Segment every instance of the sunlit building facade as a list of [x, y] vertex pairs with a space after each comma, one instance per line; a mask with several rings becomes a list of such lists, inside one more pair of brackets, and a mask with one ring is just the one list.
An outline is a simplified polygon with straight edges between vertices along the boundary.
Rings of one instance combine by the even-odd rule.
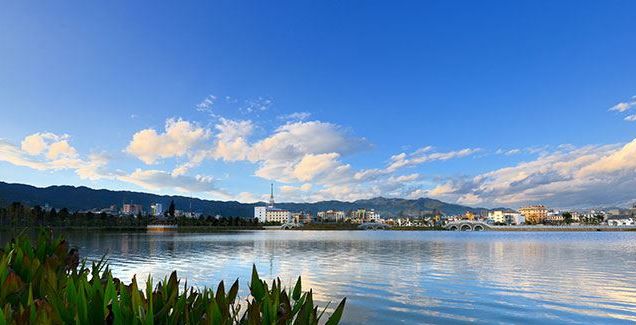
[[536, 205], [530, 206], [520, 208], [519, 211], [525, 218], [526, 223], [531, 224], [539, 224], [543, 223], [546, 219], [548, 215], [548, 210], [545, 206], [541, 205]]

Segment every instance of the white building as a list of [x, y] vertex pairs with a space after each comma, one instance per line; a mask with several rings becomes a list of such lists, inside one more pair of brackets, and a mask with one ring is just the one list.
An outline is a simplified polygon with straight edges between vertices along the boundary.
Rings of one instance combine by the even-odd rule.
[[151, 208], [151, 214], [155, 216], [159, 216], [163, 215], [163, 211], [162, 204], [160, 203], [155, 203], [150, 206]]
[[488, 212], [488, 220], [489, 220], [495, 223], [507, 224], [514, 225], [519, 225], [525, 223], [525, 217], [520, 213], [509, 211], [495, 210]]
[[269, 204], [266, 206], [258, 206], [254, 208], [254, 218], [257, 218], [261, 223], [270, 222], [287, 223], [292, 221], [292, 215], [290, 211], [282, 209], [275, 208], [274, 203], [273, 188], [273, 184], [272, 184]]
[[632, 226], [636, 223], [635, 222], [634, 218], [628, 216], [624, 216], [618, 215], [620, 216], [609, 216], [607, 219], [607, 224], [610, 226]]
[[380, 214], [373, 210], [374, 209], [369, 210], [365, 209], [359, 209], [351, 211], [351, 221], [354, 223], [378, 222], [382, 223], [384, 221], [381, 218]]
[[282, 209], [272, 208], [268, 208], [266, 212], [266, 221], [269, 222], [277, 222], [282, 224], [284, 223], [288, 223], [292, 221], [292, 216], [290, 211]]
[[344, 221], [346, 217], [346, 213], [343, 211], [339, 211], [329, 210], [327, 211], [321, 211], [317, 213], [318, 221], [323, 222], [342, 222]]
[[520, 225], [525, 223], [525, 218], [521, 213], [511, 212], [505, 214], [505, 222], [506, 224], [515, 225]]
[[488, 220], [489, 220], [495, 223], [505, 223], [505, 216], [504, 211], [500, 210], [496, 210], [492, 211], [489, 211], [488, 214]]
[[258, 219], [259, 221], [259, 222], [263, 223], [266, 222], [266, 217], [267, 207], [265, 206], [256, 206], [254, 209], [254, 218]]

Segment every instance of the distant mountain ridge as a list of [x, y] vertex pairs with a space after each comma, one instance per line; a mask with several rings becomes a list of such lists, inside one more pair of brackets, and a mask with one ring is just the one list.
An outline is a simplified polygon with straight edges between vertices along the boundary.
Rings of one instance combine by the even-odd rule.
[[[173, 199], [177, 209], [202, 213], [209, 215], [237, 216], [249, 218], [253, 217], [254, 207], [266, 203], [242, 203], [235, 201], [225, 201], [207, 200], [182, 196], [159, 195], [148, 193], [128, 191], [115, 191], [103, 189], [94, 189], [82, 186], [52, 186], [41, 188], [29, 185], [0, 182], [0, 204], [5, 205], [15, 201], [19, 201], [29, 205], [43, 205], [47, 203], [51, 206], [57, 208], [65, 207], [72, 211], [99, 208], [106, 208], [112, 205], [116, 205], [121, 208], [122, 203], [129, 203], [142, 204], [146, 210], [152, 203], [162, 203], [166, 208]], [[485, 213], [490, 210], [483, 208], [476, 208], [444, 202], [430, 198], [408, 199], [378, 197], [370, 199], [359, 200], [351, 202], [333, 200], [310, 203], [277, 203], [277, 207], [294, 211], [304, 211], [314, 213], [330, 209], [347, 211], [360, 208], [374, 209], [386, 217], [396, 216], [401, 213], [408, 214], [416, 214], [420, 211], [431, 211], [436, 210], [448, 215], [460, 214], [469, 211], [478, 214]]]

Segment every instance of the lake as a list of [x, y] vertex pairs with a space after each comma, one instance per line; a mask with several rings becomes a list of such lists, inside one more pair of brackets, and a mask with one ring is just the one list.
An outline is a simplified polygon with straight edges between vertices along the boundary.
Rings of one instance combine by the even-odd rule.
[[238, 277], [245, 297], [252, 265], [256, 265], [262, 278], [280, 277], [283, 283], [292, 286], [297, 276], [302, 275], [304, 289], [313, 288], [317, 300], [322, 302], [333, 301], [332, 307], [343, 297], [348, 297], [344, 320], [348, 324], [428, 323], [445, 324], [473, 322], [486, 324], [501, 323], [558, 323], [589, 324], [632, 323], [636, 321], [636, 232], [509, 232], [359, 231], [271, 231], [220, 233], [93, 233], [71, 232], [66, 235], [72, 246], [79, 247], [81, 255], [94, 260], [107, 252], [114, 275], [127, 282], [134, 274], [143, 279], [150, 273], [160, 279], [174, 269], [193, 286], [215, 286], [221, 279], [231, 283]]

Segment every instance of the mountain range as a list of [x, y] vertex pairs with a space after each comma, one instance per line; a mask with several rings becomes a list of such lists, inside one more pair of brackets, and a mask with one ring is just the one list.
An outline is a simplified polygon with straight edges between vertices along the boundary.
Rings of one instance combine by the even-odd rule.
[[[18, 201], [31, 206], [47, 204], [55, 208], [66, 208], [72, 211], [85, 210], [96, 208], [105, 208], [115, 205], [120, 207], [124, 203], [142, 204], [147, 210], [152, 203], [161, 203], [166, 208], [172, 200], [178, 210], [197, 212], [209, 215], [237, 216], [249, 218], [253, 217], [254, 207], [266, 204], [262, 202], [252, 203], [242, 203], [235, 201], [224, 201], [208, 200], [183, 196], [158, 195], [149, 193], [126, 191], [117, 191], [102, 189], [94, 189], [82, 186], [51, 186], [42, 188], [29, 185], [0, 182], [0, 204], [4, 205]], [[351, 202], [333, 200], [310, 203], [277, 203], [275, 207], [296, 211], [304, 211], [314, 213], [325, 210], [337, 210], [348, 211], [360, 208], [374, 209], [385, 217], [393, 217], [401, 214], [412, 215], [432, 212], [436, 210], [448, 215], [462, 214], [468, 211], [478, 214], [483, 214], [490, 210], [483, 208], [476, 208], [455, 204], [448, 203], [429, 198], [409, 199], [376, 197], [378, 198], [359, 200]]]

